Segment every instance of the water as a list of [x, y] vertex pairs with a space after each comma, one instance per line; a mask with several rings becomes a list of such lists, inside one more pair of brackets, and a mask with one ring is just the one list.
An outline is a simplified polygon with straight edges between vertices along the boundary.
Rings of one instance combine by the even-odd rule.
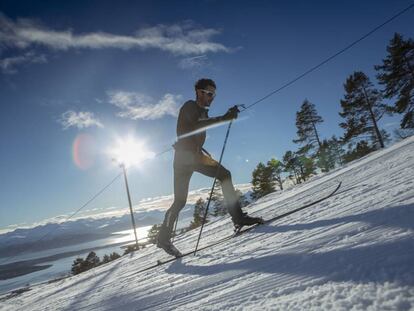
[[[124, 251], [119, 244], [132, 244], [135, 240], [133, 230], [124, 230], [126, 231], [114, 232], [110, 237], [85, 243], [58, 248], [35, 252], [24, 254], [10, 258], [5, 264], [24, 260], [28, 260], [70, 252], [79, 252], [74, 255], [69, 255], [59, 259], [47, 262], [43, 262], [39, 265], [53, 265], [46, 269], [34, 272], [21, 276], [6, 280], [0, 280], [0, 293], [4, 293], [27, 285], [46, 281], [61, 277], [70, 273], [71, 267], [74, 260], [79, 257], [85, 258], [92, 249], [102, 261], [103, 255], [115, 252], [122, 255]], [[143, 227], [137, 229], [137, 237], [146, 237], [151, 226]], [[139, 239], [140, 242], [145, 242], [147, 239]], [[87, 251], [81, 251], [86, 249], [91, 249]], [[94, 248], [103, 247], [95, 250], [94, 249]]]

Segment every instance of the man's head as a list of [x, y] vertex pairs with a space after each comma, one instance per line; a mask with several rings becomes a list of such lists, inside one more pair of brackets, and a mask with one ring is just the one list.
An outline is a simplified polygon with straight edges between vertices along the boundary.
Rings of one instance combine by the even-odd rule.
[[208, 108], [215, 97], [216, 85], [214, 81], [210, 79], [201, 79], [196, 82], [195, 86], [196, 96], [196, 100], [199, 105], [203, 107]]

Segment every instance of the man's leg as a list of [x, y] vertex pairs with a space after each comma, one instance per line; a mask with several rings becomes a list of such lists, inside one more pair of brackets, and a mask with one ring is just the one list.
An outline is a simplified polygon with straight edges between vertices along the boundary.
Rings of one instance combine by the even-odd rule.
[[210, 157], [201, 154], [196, 162], [194, 170], [202, 174], [213, 178], [217, 175], [217, 179], [221, 182], [225, 203], [234, 223], [239, 222], [244, 216], [240, 205], [238, 196], [233, 185], [230, 171], [228, 170], [216, 161]]
[[166, 212], [163, 224], [160, 229], [158, 236], [158, 241], [163, 242], [170, 241], [174, 225], [180, 211], [185, 206], [188, 194], [189, 183], [192, 175], [192, 171], [188, 169], [182, 168], [174, 168], [174, 201], [170, 208]]

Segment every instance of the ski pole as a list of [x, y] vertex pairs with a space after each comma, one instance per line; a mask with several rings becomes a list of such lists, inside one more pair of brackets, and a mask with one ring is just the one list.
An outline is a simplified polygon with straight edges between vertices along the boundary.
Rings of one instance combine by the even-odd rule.
[[198, 238], [194, 254], [195, 257], [197, 251], [202, 232], [207, 216], [212, 196], [217, 178], [220, 168], [223, 156], [227, 142], [231, 127], [232, 123], [232, 121], [230, 121], [226, 134], [221, 153], [217, 168], [212, 187], [210, 193], [208, 202], [205, 211], [203, 219]]

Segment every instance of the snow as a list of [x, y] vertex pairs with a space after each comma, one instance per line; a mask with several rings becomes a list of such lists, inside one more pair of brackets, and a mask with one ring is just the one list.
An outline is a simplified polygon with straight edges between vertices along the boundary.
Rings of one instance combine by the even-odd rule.
[[[299, 207], [328, 193], [342, 180], [342, 186], [336, 195], [314, 206], [201, 251], [195, 256], [189, 256], [138, 274], [141, 269], [169, 256], [155, 247], [149, 247], [82, 274], [51, 283], [32, 286], [31, 290], [11, 298], [0, 297], [0, 310], [287, 310], [414, 310], [414, 138], [409, 138], [387, 149], [376, 152], [337, 170], [316, 177], [306, 183], [284, 191], [273, 193], [252, 204], [248, 212], [268, 218]], [[231, 221], [226, 216], [205, 226], [201, 243], [201, 248], [233, 233]], [[189, 251], [195, 246], [198, 230], [179, 237], [175, 243], [180, 250]]]

